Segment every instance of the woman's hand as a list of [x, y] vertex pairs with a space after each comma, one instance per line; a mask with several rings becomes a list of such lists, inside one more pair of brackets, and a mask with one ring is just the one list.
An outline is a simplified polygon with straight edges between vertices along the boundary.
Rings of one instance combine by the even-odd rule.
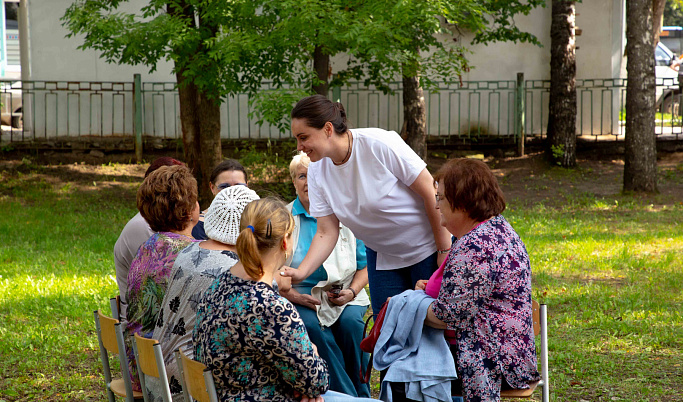
[[416, 282], [415, 289], [416, 290], [426, 290], [426, 286], [428, 282], [428, 280], [419, 280]]
[[[278, 285], [280, 292], [286, 292], [290, 290], [291, 289], [292, 279], [289, 277], [276, 274], [274, 278], [276, 281]], [[283, 272], [282, 267], [278, 273]]]
[[342, 306], [354, 300], [355, 296], [353, 292], [349, 289], [343, 289], [338, 293], [334, 293], [330, 291], [327, 291], [327, 295], [331, 303], [338, 306]]
[[315, 310], [317, 305], [321, 305], [321, 302], [313, 296], [299, 293], [296, 289], [291, 288], [287, 291], [280, 291], [280, 294], [292, 303], [306, 307]]
[[300, 402], [324, 402], [324, 398], [322, 396], [312, 397], [305, 396], [301, 396]]
[[283, 270], [280, 271], [280, 277], [291, 278], [289, 283], [294, 283], [296, 284], [304, 280], [306, 277], [305, 273], [297, 269], [285, 266], [283, 266]]
[[296, 398], [300, 398], [300, 402], [324, 402], [324, 400], [322, 396], [312, 397], [306, 396], [295, 390], [294, 391], [294, 397]]

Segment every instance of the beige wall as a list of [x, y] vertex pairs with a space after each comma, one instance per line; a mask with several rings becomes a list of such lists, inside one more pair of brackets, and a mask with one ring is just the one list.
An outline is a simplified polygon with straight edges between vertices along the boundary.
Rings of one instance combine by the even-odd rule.
[[[108, 64], [93, 50], [82, 51], [76, 48], [83, 42], [78, 38], [65, 38], [67, 32], [59, 20], [73, 0], [29, 0], [32, 80], [88, 81], [132, 81], [133, 74], [141, 73], [143, 82], [173, 82], [172, 65], [161, 61], [156, 72], [149, 75], [147, 67]], [[500, 43], [485, 45], [470, 45], [472, 34], [463, 33], [458, 40], [470, 48], [471, 71], [463, 74], [463, 81], [515, 81], [518, 72], [524, 72], [526, 80], [548, 80], [550, 76], [550, 33], [551, 11], [549, 0], [547, 6], [515, 19], [516, 26], [535, 35], [543, 45]], [[489, 92], [477, 89], [469, 92], [456, 87], [437, 93], [427, 94], [429, 134], [444, 135], [482, 127], [490, 134], [511, 134], [513, 130], [514, 86], [510, 87], [491, 87]], [[577, 4], [576, 25], [584, 31], [577, 39], [577, 78], [617, 78], [623, 73], [624, 0], [590, 0]], [[377, 92], [371, 94], [345, 89], [342, 93], [342, 100], [347, 106], [352, 123], [355, 127], [374, 126], [400, 130], [402, 122], [401, 95], [387, 96]], [[246, 137], [275, 137], [278, 132], [268, 126], [259, 127], [247, 117], [248, 107], [246, 97], [227, 101], [222, 113], [222, 134], [223, 138]], [[146, 111], [165, 109], [165, 116], [145, 114], [145, 134], [178, 138], [180, 126], [177, 111], [177, 96], [148, 96], [144, 99]], [[44, 130], [47, 136], [57, 136], [66, 132], [91, 131], [93, 108], [87, 104], [89, 97], [83, 97], [80, 117], [75, 115], [46, 119]], [[538, 134], [544, 132], [547, 118], [547, 88], [527, 92], [527, 133]], [[101, 126], [111, 129], [101, 129], [101, 134], [127, 134], [132, 132], [132, 121], [128, 117], [124, 123], [115, 118]], [[117, 110], [129, 110], [132, 101], [119, 97], [100, 101], [107, 104], [96, 108], [110, 109], [112, 102]], [[587, 127], [605, 125], [617, 128], [613, 122], [592, 121], [587, 118], [582, 121]], [[346, 65], [346, 56], [333, 58], [333, 71]], [[130, 0], [138, 8], [147, 1]], [[136, 11], [135, 7], [128, 4], [128, 11]], [[45, 97], [44, 102], [58, 102]], [[36, 121], [36, 134], [41, 125]], [[67, 113], [63, 106], [60, 113]]]
[[[149, 74], [147, 66], [133, 66], [109, 64], [99, 57], [99, 53], [93, 50], [82, 51], [76, 48], [83, 43], [82, 37], [66, 38], [68, 32], [61, 24], [60, 19], [73, 0], [29, 0], [29, 21], [31, 40], [31, 80], [112, 81], [132, 81], [134, 73], [141, 73], [143, 81], [174, 81], [175, 77], [171, 75], [172, 66], [168, 63], [160, 63], [157, 73]], [[128, 6], [124, 8], [131, 12], [139, 8]], [[133, 0], [131, 3], [140, 5], [146, 2]]]

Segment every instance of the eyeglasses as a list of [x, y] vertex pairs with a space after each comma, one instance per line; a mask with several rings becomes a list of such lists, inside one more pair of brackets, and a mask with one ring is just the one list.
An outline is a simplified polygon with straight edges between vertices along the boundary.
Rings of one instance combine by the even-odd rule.
[[[219, 190], [222, 190], [230, 187], [234, 185], [232, 185], [228, 183], [222, 183], [216, 186]], [[240, 185], [245, 186], [247, 185], [244, 183], [235, 183], [234, 186]]]
[[442, 200], [446, 199], [445, 198], [444, 196], [437, 193], [435, 195], [435, 199], [437, 204]]

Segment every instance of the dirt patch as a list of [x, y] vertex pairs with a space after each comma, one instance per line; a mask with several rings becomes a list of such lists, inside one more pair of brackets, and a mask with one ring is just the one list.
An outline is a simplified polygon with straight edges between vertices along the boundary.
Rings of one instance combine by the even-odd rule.
[[[624, 164], [622, 155], [591, 151], [579, 151], [576, 169], [565, 169], [549, 164], [539, 150], [522, 157], [496, 157], [488, 156], [473, 150], [470, 155], [483, 159], [493, 169], [509, 202], [524, 205], [543, 203], [549, 206], [560, 206], [570, 198], [584, 195], [588, 197], [606, 198], [621, 197]], [[148, 163], [136, 164], [132, 153], [62, 152], [55, 151], [30, 153], [13, 151], [0, 154], [0, 171], [10, 174], [31, 172], [40, 174], [43, 180], [53, 184], [68, 183], [80, 187], [111, 186], [115, 187], [124, 183], [138, 183], [142, 179]], [[660, 195], [641, 194], [632, 196], [638, 201], [652, 204], [654, 208], [680, 203], [683, 199], [683, 151], [658, 154], [659, 184]], [[176, 151], [158, 151], [145, 154], [146, 163], [160, 156], [170, 156], [183, 159]], [[427, 159], [430, 169], [435, 171], [446, 161], [439, 152]], [[254, 177], [256, 187], [268, 189], [270, 180]], [[224, 150], [225, 157], [233, 157], [229, 149]], [[274, 186], [271, 190], [281, 191], [283, 186]]]

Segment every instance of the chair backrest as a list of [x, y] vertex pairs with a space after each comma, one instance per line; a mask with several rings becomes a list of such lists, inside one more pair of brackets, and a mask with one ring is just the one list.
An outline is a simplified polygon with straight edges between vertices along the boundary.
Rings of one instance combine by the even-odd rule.
[[102, 343], [106, 350], [111, 353], [119, 354], [119, 350], [116, 333], [116, 325], [120, 325], [118, 320], [104, 315], [103, 315], [99, 309], [97, 312], [97, 317], [99, 321], [99, 325], [101, 330], [101, 337]]
[[[94, 315], [100, 350], [100, 358], [102, 363], [108, 397], [110, 402], [114, 402], [114, 394], [125, 397], [128, 402], [132, 402], [136, 399], [142, 398], [142, 394], [133, 390], [131, 380], [128, 369], [128, 360], [126, 354], [123, 334], [123, 330], [119, 321], [113, 318], [106, 316], [97, 310]], [[118, 356], [121, 370], [122, 378], [117, 380], [113, 380], [110, 369], [108, 352]]]
[[540, 306], [538, 302], [534, 300], [532, 300], [532, 309], [533, 327], [534, 335], [538, 337], [541, 331], [540, 312]]
[[160, 378], [159, 368], [156, 361], [154, 346], [159, 345], [158, 340], [141, 337], [136, 333], [134, 336], [137, 350], [137, 354], [136, 358], [141, 372], [149, 376]]
[[[169, 385], [161, 346], [157, 340], [145, 338], [136, 333], [134, 336], [134, 348], [140, 381], [144, 390], [146, 387], [146, 381], [145, 376], [149, 376], [157, 378], [161, 384], [160, 392], [164, 402], [171, 402], [172, 398]], [[144, 392], [145, 401], [147, 401], [147, 394]]]
[[218, 400], [213, 377], [211, 371], [207, 366], [188, 357], [178, 348], [175, 353], [183, 384], [182, 385], [186, 401], [193, 400], [201, 402], [217, 402]]

